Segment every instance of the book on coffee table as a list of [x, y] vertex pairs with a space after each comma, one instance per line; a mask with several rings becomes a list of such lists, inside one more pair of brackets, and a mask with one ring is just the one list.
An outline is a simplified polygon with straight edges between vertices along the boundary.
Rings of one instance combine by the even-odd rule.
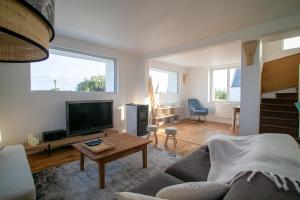
[[110, 150], [116, 147], [115, 146], [115, 145], [106, 141], [102, 141], [102, 143], [94, 146], [89, 146], [84, 143], [83, 144], [84, 148], [85, 147], [94, 153], [100, 153], [104, 151]]

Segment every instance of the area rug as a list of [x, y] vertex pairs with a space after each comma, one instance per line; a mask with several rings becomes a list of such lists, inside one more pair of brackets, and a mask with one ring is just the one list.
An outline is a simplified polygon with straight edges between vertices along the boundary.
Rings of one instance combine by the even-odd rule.
[[147, 180], [152, 176], [164, 171], [167, 167], [171, 165], [181, 158], [181, 157], [175, 154], [149, 146], [148, 149], [148, 168], [144, 169], [142, 167], [142, 152], [137, 153], [116, 161], [106, 164], [106, 186], [104, 190], [99, 190], [98, 167], [96, 163], [86, 158], [85, 161], [85, 170], [80, 172], [79, 165], [79, 161], [72, 162], [58, 167], [47, 169], [33, 175], [36, 187], [37, 199], [40, 200], [110, 200], [114, 199], [114, 192], [126, 191], [134, 187]]

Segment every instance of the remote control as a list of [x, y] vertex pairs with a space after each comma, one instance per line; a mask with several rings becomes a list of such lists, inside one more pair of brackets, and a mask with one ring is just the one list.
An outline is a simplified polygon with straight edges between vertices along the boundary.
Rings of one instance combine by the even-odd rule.
[[102, 143], [102, 140], [100, 139], [95, 139], [97, 140], [92, 140], [84, 143], [85, 145], [90, 146], [96, 146]]

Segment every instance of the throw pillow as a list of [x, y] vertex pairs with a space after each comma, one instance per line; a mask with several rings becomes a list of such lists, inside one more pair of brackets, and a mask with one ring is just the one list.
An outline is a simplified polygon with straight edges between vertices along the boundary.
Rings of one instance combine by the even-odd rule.
[[116, 200], [167, 200], [165, 199], [161, 199], [163, 198], [149, 196], [136, 193], [128, 192], [120, 192], [115, 194]]
[[158, 192], [156, 196], [162, 198], [173, 200], [188, 200], [186, 199], [193, 200], [214, 200], [219, 199], [225, 195], [229, 188], [229, 186], [225, 184], [212, 182], [188, 182], [190, 183], [185, 183], [167, 187], [162, 189]]

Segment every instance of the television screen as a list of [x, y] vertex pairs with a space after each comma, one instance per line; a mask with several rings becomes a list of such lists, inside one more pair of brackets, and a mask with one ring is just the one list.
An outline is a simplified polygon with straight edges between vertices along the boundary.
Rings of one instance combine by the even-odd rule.
[[78, 101], [76, 102], [66, 102], [66, 115], [67, 119], [66, 120], [67, 124], [66, 127], [68, 135], [75, 135], [80, 134], [91, 133], [99, 131], [106, 128], [113, 128], [113, 101]]

